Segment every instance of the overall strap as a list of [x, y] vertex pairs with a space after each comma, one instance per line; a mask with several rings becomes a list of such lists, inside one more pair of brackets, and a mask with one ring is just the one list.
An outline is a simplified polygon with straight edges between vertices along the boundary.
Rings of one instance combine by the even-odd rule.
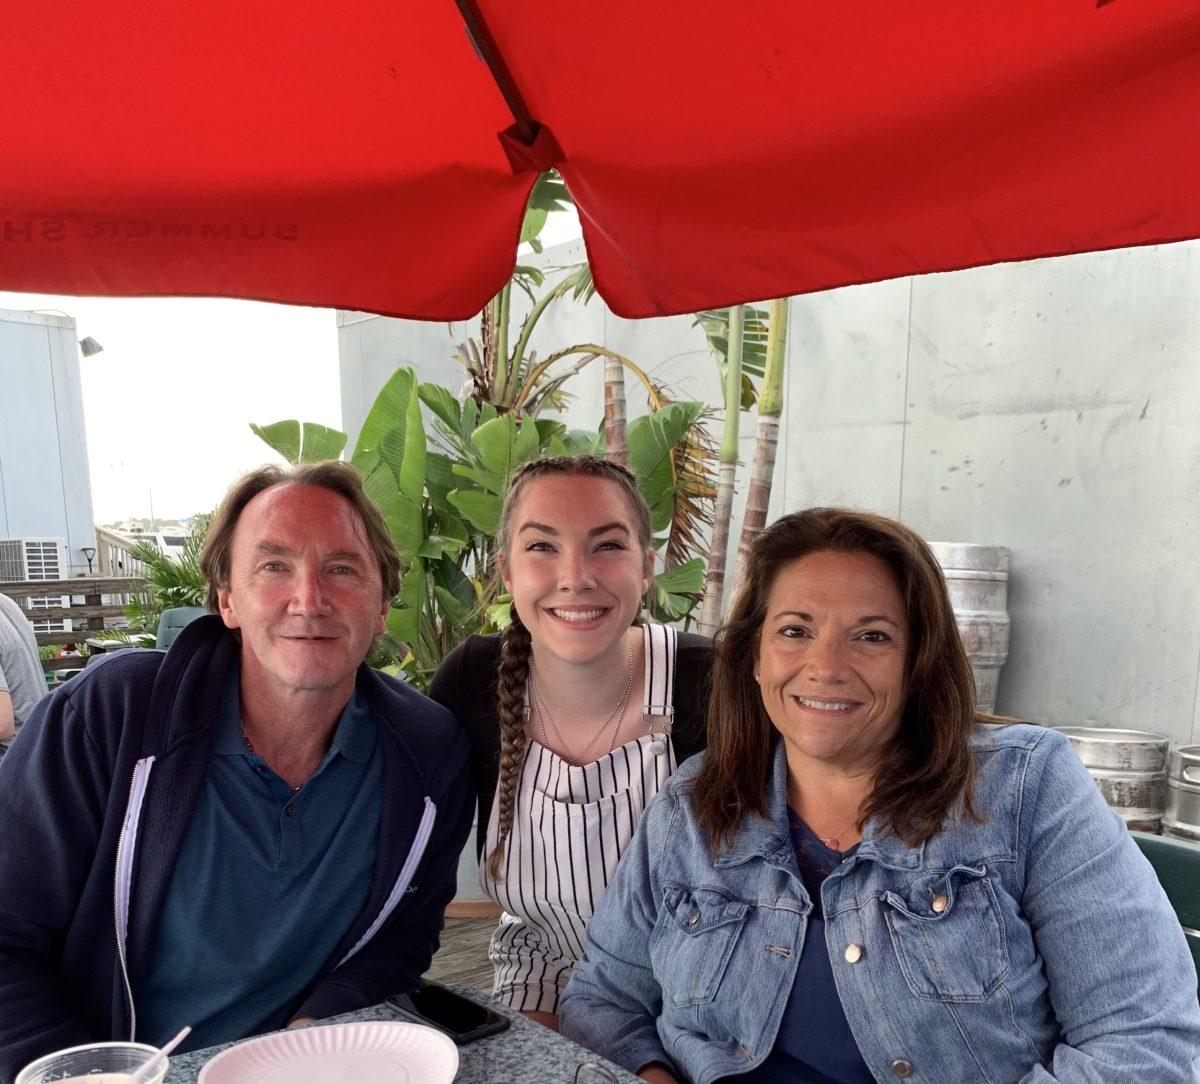
[[645, 649], [645, 684], [642, 717], [654, 739], [653, 748], [656, 754], [665, 755], [674, 717], [673, 699], [677, 646], [677, 631], [670, 626], [648, 623], [643, 626]]

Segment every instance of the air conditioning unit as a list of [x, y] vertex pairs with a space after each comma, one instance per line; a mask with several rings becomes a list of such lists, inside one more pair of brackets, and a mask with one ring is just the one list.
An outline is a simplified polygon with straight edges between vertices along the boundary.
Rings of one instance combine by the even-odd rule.
[[[60, 538], [24, 538], [20, 539], [0, 539], [0, 591], [6, 582], [56, 581], [66, 579], [68, 574], [66, 541]], [[66, 608], [70, 606], [70, 595], [30, 598], [28, 606], [29, 610]], [[65, 619], [59, 618], [51, 620], [33, 620], [33, 628], [39, 632], [71, 632], [71, 623]]]

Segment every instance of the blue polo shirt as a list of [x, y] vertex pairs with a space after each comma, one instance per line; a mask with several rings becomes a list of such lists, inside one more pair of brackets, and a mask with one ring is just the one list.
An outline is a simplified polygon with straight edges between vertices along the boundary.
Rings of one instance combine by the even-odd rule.
[[316, 771], [296, 793], [245, 745], [236, 674], [223, 695], [209, 766], [184, 844], [171, 878], [144, 978], [134, 990], [140, 1041], [162, 1044], [187, 1023], [194, 1028], [183, 1049], [198, 1049], [286, 1025], [288, 1012], [298, 995], [310, 985], [367, 900], [373, 877], [380, 826], [381, 757], [378, 751], [378, 720], [357, 690], [343, 710], [329, 750]]

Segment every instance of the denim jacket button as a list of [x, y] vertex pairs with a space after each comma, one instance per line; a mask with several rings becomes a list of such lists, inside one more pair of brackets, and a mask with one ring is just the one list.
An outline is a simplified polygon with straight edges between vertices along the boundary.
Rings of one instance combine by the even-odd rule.
[[701, 919], [701, 913], [697, 910], [688, 918], [687, 922], [688, 926], [694, 927]]
[[907, 1078], [913, 1075], [913, 1065], [909, 1061], [902, 1059], [897, 1059], [891, 1063], [891, 1070], [894, 1076], [901, 1078]]
[[945, 895], [938, 895], [932, 900], [931, 907], [932, 911], [939, 914], [945, 911], [949, 904], [949, 898]]
[[863, 957], [864, 951], [861, 945], [853, 943], [846, 947], [844, 953], [844, 957], [847, 962], [851, 964], [857, 963]]

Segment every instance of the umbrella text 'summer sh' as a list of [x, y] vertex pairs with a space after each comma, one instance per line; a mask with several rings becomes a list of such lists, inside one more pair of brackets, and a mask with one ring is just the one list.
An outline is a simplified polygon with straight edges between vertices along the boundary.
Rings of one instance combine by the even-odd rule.
[[522, 0], [371, 0], [344, 6], [313, 0], [194, 5], [71, 3], [47, 16], [44, 3], [9, 0], [0, 55], [0, 289], [103, 295], [222, 295], [321, 304], [423, 318], [462, 318], [477, 312], [511, 274], [525, 200], [539, 169], [558, 167], [577, 202], [597, 289], [619, 315], [648, 316], [983, 263], [1200, 236], [1200, 9], [1194, 0], [864, 0], [856, 4], [779, 0], [732, 5], [711, 0], [543, 4]]

